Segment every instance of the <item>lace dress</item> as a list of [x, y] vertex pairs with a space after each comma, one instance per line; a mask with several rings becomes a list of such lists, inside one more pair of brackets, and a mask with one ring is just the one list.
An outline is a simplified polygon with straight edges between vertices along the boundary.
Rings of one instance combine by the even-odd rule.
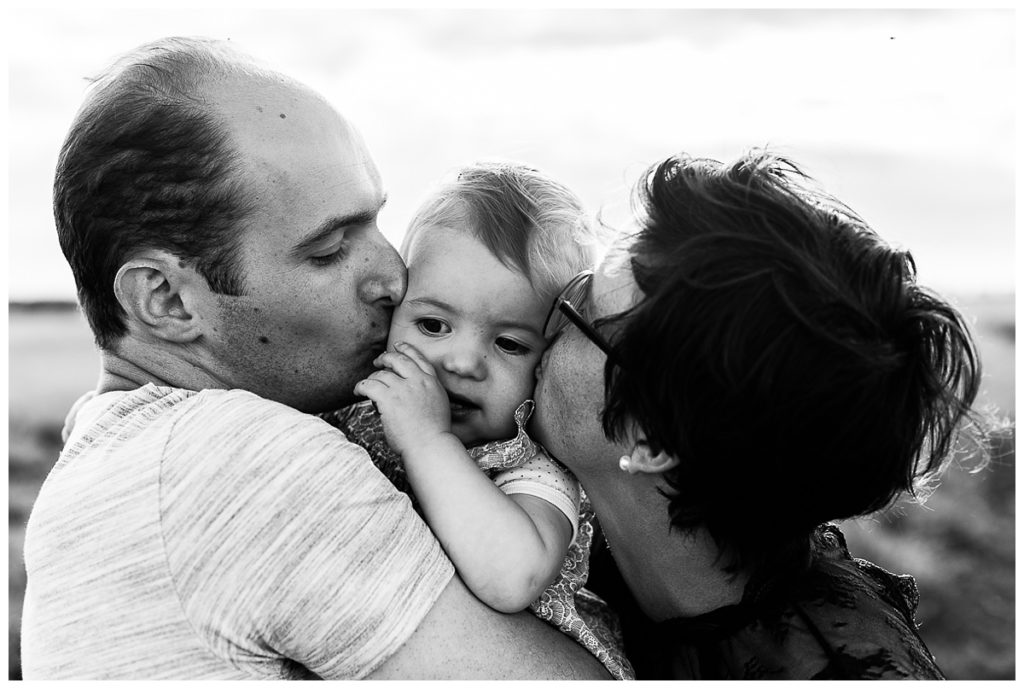
[[[531, 604], [530, 609], [535, 615], [574, 639], [595, 656], [615, 679], [635, 679], [634, 671], [624, 654], [621, 632], [616, 616], [602, 599], [584, 588], [589, 573], [589, 553], [594, 531], [594, 511], [581, 488], [578, 527], [557, 579]], [[328, 422], [339, 429], [352, 441], [364, 447], [379, 470], [400, 490], [409, 495], [418, 512], [419, 507], [410, 486], [400, 457], [387, 443], [379, 416], [368, 401], [321, 416]], [[569, 473], [526, 434], [525, 425], [533, 410], [533, 401], [527, 400], [515, 412], [517, 435], [510, 440], [494, 441], [467, 449], [470, 455], [492, 480], [502, 473], [517, 468], [540, 457], [558, 466], [560, 472]]]

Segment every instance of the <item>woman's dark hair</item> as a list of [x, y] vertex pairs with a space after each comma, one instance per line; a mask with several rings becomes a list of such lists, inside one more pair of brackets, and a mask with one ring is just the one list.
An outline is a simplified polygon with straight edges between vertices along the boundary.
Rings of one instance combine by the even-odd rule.
[[867, 514], [888, 506], [904, 491], [913, 493], [916, 479], [938, 469], [948, 455], [978, 390], [981, 363], [962, 316], [940, 297], [917, 284], [915, 264], [909, 253], [890, 247], [851, 210], [819, 190], [793, 163], [765, 152], [751, 152], [731, 165], [679, 155], [651, 168], [637, 187], [641, 228], [631, 248], [632, 271], [643, 296], [638, 306], [618, 316], [614, 348], [626, 363], [626, 370], [607, 365], [604, 428], [609, 437], [621, 440], [637, 426], [655, 451], [665, 450], [680, 460], [667, 476], [671, 523], [679, 528], [705, 527], [728, 558], [727, 568], [756, 566], [774, 553], [805, 547], [811, 532], [821, 523]]
[[243, 70], [259, 73], [221, 44], [203, 39], [171, 38], [148, 44], [126, 55], [93, 82], [90, 94], [73, 122], [59, 155], [54, 184], [54, 216], [60, 244], [74, 276], [81, 305], [100, 348], [111, 349], [125, 332], [124, 314], [113, 292], [114, 277], [122, 265], [141, 249], [160, 248], [191, 262], [217, 293], [241, 294], [242, 282], [236, 256], [239, 220], [247, 215], [249, 200], [232, 180], [235, 155], [224, 127], [200, 96], [200, 86], [212, 77]]

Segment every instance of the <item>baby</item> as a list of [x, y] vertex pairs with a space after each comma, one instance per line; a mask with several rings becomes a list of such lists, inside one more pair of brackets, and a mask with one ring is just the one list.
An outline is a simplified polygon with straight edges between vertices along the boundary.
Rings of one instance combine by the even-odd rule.
[[600, 601], [584, 590], [594, 516], [574, 477], [528, 437], [524, 429], [531, 412], [535, 369], [546, 346], [543, 329], [553, 299], [573, 277], [594, 264], [599, 243], [577, 197], [565, 187], [530, 167], [512, 164], [478, 164], [462, 170], [455, 181], [440, 188], [416, 213], [400, 250], [408, 266], [408, 289], [393, 316], [387, 351], [376, 362], [380, 369], [356, 385], [355, 392], [371, 400], [333, 415], [332, 422], [369, 450], [379, 468], [400, 488], [410, 492], [467, 586], [484, 602], [501, 612], [529, 609], [584, 644], [618, 679], [634, 677]]

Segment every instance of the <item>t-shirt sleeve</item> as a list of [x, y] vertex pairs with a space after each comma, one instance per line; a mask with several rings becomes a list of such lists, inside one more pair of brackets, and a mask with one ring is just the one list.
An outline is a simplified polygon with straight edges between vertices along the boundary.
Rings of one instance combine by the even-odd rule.
[[378, 668], [410, 636], [455, 573], [436, 540], [405, 497], [374, 468], [365, 452], [321, 420], [252, 396], [237, 394], [207, 400], [204, 408], [182, 418], [168, 444], [162, 476], [161, 509], [169, 566], [186, 613], [213, 652], [256, 676], [275, 676], [283, 657], [299, 663], [324, 679], [358, 679]]
[[578, 482], [570, 473], [541, 451], [537, 455], [518, 467], [502, 471], [493, 477], [494, 484], [507, 495], [520, 494], [530, 495], [549, 502], [567, 517], [572, 527], [572, 541], [576, 538], [579, 519], [580, 495]]

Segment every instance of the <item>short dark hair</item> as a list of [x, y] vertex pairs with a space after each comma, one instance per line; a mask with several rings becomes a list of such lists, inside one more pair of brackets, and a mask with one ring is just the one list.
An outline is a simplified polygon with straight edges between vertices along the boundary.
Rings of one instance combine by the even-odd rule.
[[853, 211], [821, 190], [793, 162], [764, 151], [752, 151], [730, 165], [678, 154], [649, 169], [636, 188], [640, 229], [630, 250], [631, 268], [643, 296], [638, 306], [616, 317], [614, 347], [628, 370], [607, 364], [604, 427], [609, 437], [623, 439], [636, 423], [655, 451], [665, 450], [680, 460], [668, 475], [670, 521], [680, 528], [705, 526], [733, 567], [757, 565], [778, 552], [803, 547], [818, 524], [876, 512], [915, 487], [915, 480], [938, 469], [950, 452], [979, 388], [980, 360], [962, 315], [941, 297], [918, 284], [912, 255], [887, 244]]
[[113, 285], [117, 270], [139, 250], [159, 247], [193, 264], [215, 292], [239, 295], [243, 287], [236, 255], [239, 223], [249, 212], [249, 199], [232, 179], [235, 156], [224, 125], [204, 101], [199, 88], [212, 77], [243, 69], [246, 61], [217, 41], [189, 38], [169, 38], [147, 44], [125, 55], [93, 81], [84, 105], [77, 114], [59, 154], [54, 183], [54, 214], [60, 245], [75, 277], [79, 300], [100, 348], [111, 349], [126, 332], [125, 315], [114, 294]]

